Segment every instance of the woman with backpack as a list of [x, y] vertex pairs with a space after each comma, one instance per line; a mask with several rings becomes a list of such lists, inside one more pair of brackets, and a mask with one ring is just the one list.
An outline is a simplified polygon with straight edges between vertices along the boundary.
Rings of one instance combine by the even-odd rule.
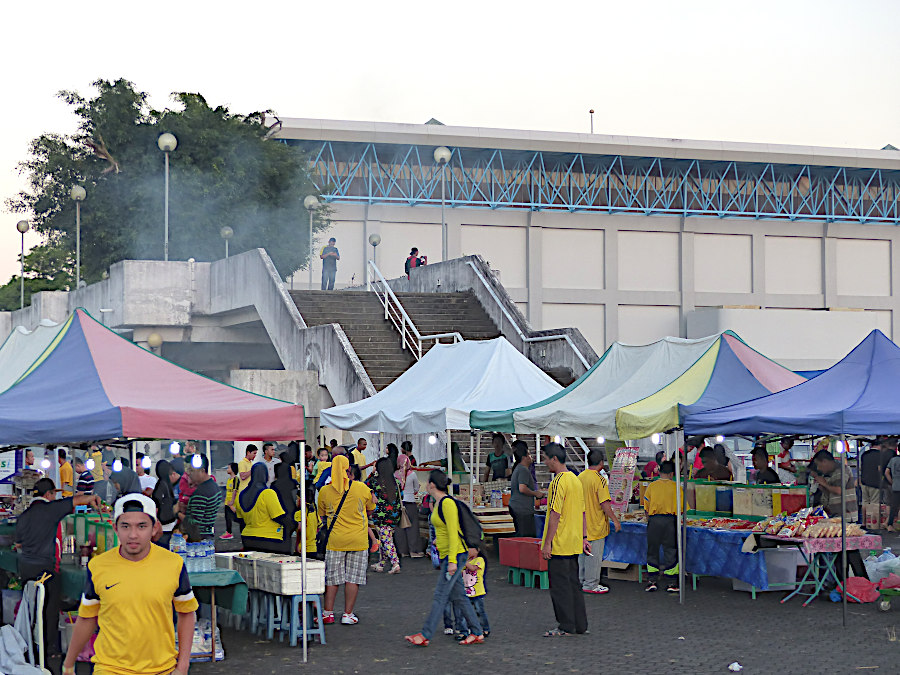
[[465, 645], [484, 643], [483, 631], [477, 615], [467, 598], [462, 576], [469, 553], [460, 520], [460, 508], [455, 500], [448, 495], [449, 478], [442, 470], [431, 470], [426, 489], [435, 502], [430, 521], [435, 529], [435, 541], [440, 559], [440, 571], [430, 612], [420, 633], [404, 637], [411, 645], [423, 647], [427, 646], [443, 616], [444, 608], [448, 601], [453, 603], [454, 611], [459, 613], [465, 618], [470, 634], [458, 644]]

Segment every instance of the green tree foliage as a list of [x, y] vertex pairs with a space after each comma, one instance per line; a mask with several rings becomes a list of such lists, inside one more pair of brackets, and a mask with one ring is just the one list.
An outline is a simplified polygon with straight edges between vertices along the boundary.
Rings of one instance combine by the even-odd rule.
[[[62, 290], [69, 288], [74, 278], [75, 262], [74, 252], [70, 252], [58, 242], [58, 235], [50, 235], [50, 239], [45, 243], [34, 247], [25, 255], [25, 278], [24, 301], [26, 305], [30, 303], [30, 295], [41, 291]], [[21, 276], [17, 274], [12, 277], [9, 282], [0, 287], [0, 311], [18, 309], [21, 301]]]
[[[229, 246], [231, 255], [259, 247], [266, 248], [282, 277], [306, 266], [308, 259], [308, 216], [301, 203], [305, 195], [318, 194], [310, 179], [307, 159], [299, 149], [267, 139], [266, 113], [236, 114], [222, 106], [211, 107], [200, 93], [174, 93], [175, 106], [160, 111], [150, 108], [146, 94], [137, 90], [131, 82], [121, 79], [112, 82], [101, 79], [93, 83], [97, 95], [87, 99], [73, 90], [59, 93], [79, 119], [78, 130], [73, 135], [45, 134], [31, 142], [29, 158], [20, 165], [30, 186], [7, 203], [11, 210], [29, 215], [36, 230], [45, 237], [41, 252], [26, 257], [26, 276], [50, 285], [68, 283], [74, 275], [75, 205], [68, 193], [73, 184], [84, 185], [88, 195], [81, 208], [82, 276], [89, 283], [97, 280], [110, 265], [122, 259], [163, 259], [164, 155], [157, 146], [157, 138], [166, 131], [175, 135], [179, 145], [170, 155], [169, 259], [211, 261], [225, 255], [220, 229], [227, 224], [235, 230]], [[316, 230], [327, 228], [327, 211], [320, 209], [316, 217]], [[66, 271], [52, 266], [63, 261], [69, 266]]]

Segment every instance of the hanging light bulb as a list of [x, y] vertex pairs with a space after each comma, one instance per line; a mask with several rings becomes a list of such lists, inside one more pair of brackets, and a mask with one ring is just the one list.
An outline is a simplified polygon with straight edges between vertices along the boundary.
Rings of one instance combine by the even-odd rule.
[[169, 446], [169, 451], [172, 455], [176, 455], [179, 454], [180, 450], [180, 446], [178, 442], [177, 441], [173, 441]]
[[45, 458], [41, 461], [41, 467], [44, 469], [49, 469], [51, 465], [51, 463], [49, 459]]
[[556, 435], [555, 437], [554, 435], [554, 442], [558, 444], [561, 444], [562, 440], [560, 435]]
[[653, 434], [652, 435], [651, 440], [654, 445], [658, 445], [660, 442], [660, 438], [661, 438], [659, 433], [655, 433]]
[[726, 438], [722, 435], [717, 435], [715, 438], [716, 442], [719, 443], [723, 443], [725, 439]]
[[196, 469], [201, 468], [203, 463], [202, 460], [202, 456], [198, 454], [194, 454], [191, 461], [191, 466]]
[[90, 471], [93, 471], [96, 465], [95, 462], [94, 458], [90, 458], [86, 460], [85, 464], [86, 468]]
[[597, 443], [600, 444], [604, 444], [605, 442], [605, 438], [602, 436], [598, 436], [597, 439]]
[[118, 458], [114, 460], [112, 467], [113, 472], [118, 472], [122, 470], [123, 466], [122, 461]]
[[843, 453], [845, 450], [845, 445], [843, 441], [839, 440], [836, 443], [836, 451], [839, 453]]
[[433, 445], [437, 443], [437, 439], [436, 435], [432, 434], [430, 435], [429, 435], [427, 440], [429, 444]]
[[151, 468], [152, 464], [150, 457], [146, 456], [144, 456], [141, 461], [141, 465], [143, 469], [148, 470]]

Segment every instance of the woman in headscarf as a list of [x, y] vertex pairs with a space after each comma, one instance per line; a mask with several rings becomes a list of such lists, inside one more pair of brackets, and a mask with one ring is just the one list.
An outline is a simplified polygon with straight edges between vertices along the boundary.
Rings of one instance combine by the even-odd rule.
[[134, 494], [132, 493], [142, 494], [142, 490], [139, 478], [133, 470], [124, 466], [120, 470], [111, 474], [110, 480], [116, 488], [117, 492], [117, 498], [127, 494]]
[[243, 522], [242, 535], [243, 547], [245, 551], [258, 551], [280, 553], [284, 553], [284, 540], [283, 533], [286, 522], [286, 514], [279, 501], [277, 493], [266, 485], [268, 478], [268, 469], [262, 462], [252, 465], [249, 483], [239, 495], [237, 501], [237, 515], [239, 520]]
[[151, 496], [157, 507], [158, 519], [162, 528], [162, 534], [156, 542], [161, 547], [168, 548], [172, 532], [177, 524], [177, 519], [174, 509], [176, 502], [173, 489], [173, 484], [177, 483], [180, 477], [168, 460], [161, 460], [157, 462], [155, 471], [158, 479]]
[[406, 454], [399, 454], [398, 459], [398, 469], [395, 473], [395, 478], [400, 486], [402, 506], [410, 522], [410, 526], [405, 528], [398, 527], [395, 531], [395, 544], [400, 556], [419, 558], [424, 556], [422, 543], [419, 531], [419, 523], [418, 506], [416, 502], [416, 496], [419, 490], [420, 484], [409, 458]]
[[283, 461], [275, 466], [275, 479], [270, 487], [277, 494], [279, 503], [286, 515], [284, 522], [283, 535], [284, 553], [292, 553], [291, 540], [293, 532], [293, 525], [297, 508], [297, 483], [292, 477], [292, 470], [295, 466]]
[[375, 510], [372, 515], [371, 521], [375, 528], [380, 542], [380, 561], [371, 567], [372, 571], [381, 572], [385, 570], [386, 564], [390, 564], [389, 574], [395, 574], [400, 572], [400, 565], [393, 539], [394, 530], [400, 520], [400, 511], [401, 507], [400, 494], [394, 475], [392, 461], [385, 456], [376, 462], [374, 473], [366, 481], [366, 485], [372, 492], [375, 502]]

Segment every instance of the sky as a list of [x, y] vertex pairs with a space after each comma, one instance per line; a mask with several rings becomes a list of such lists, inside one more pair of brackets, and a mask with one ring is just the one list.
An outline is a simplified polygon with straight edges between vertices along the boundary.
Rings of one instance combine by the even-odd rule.
[[[129, 3], [88, 0], [77, 4], [49, 0], [43, 3], [7, 2], [0, 31], [0, 58], [4, 64], [0, 92], [0, 284], [18, 271], [19, 235], [14, 225], [24, 216], [9, 212], [4, 201], [26, 187], [16, 166], [27, 157], [29, 142], [43, 132], [74, 132], [75, 118], [55, 94], [65, 88], [89, 95], [92, 80], [125, 77], [149, 94], [154, 107], [165, 107], [174, 91], [201, 92], [211, 105], [225, 105], [239, 113], [271, 108], [280, 116], [423, 123], [432, 117], [451, 125], [588, 132], [590, 108], [595, 108], [595, 132], [641, 136], [869, 148], [900, 144], [900, 40], [895, 39], [900, 3], [890, 0], [851, 3], [828, 0], [731, 2], [696, 0], [510, 2], [505, 0], [428, 3], [407, 1], [320, 3], [271, 1], [260, 5], [220, 1]], [[36, 236], [28, 235], [26, 247], [39, 242]]]

